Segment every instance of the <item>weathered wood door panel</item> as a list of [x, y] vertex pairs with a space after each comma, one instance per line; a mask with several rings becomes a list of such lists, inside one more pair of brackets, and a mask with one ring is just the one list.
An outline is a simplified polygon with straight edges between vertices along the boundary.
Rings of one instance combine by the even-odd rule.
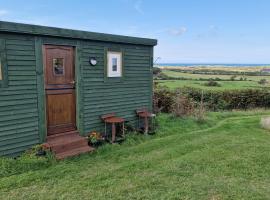
[[76, 111], [75, 95], [74, 62], [74, 52], [73, 47], [59, 46], [49, 45], [45, 45], [43, 50], [44, 52], [45, 89], [46, 91], [46, 105], [47, 127], [47, 134], [51, 135], [68, 131], [76, 130], [76, 119], [75, 115]]

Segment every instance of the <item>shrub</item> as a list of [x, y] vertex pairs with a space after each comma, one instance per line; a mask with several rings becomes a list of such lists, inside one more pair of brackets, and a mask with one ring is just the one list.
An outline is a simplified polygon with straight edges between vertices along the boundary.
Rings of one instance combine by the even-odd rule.
[[157, 67], [153, 67], [153, 75], [157, 75], [161, 73], [163, 71], [161, 69]]
[[194, 111], [194, 115], [197, 121], [200, 122], [204, 122], [205, 120], [205, 111], [206, 111], [204, 103], [204, 93], [205, 92], [201, 91], [201, 100], [195, 112]]
[[259, 84], [264, 85], [268, 83], [269, 82], [265, 79], [260, 79], [262, 80], [258, 81]]
[[174, 100], [175, 93], [173, 91], [169, 90], [169, 88], [165, 86], [160, 86], [157, 84], [155, 84], [154, 92], [153, 97], [153, 109], [155, 113], [163, 112], [168, 113], [171, 111]]
[[172, 112], [175, 117], [183, 117], [188, 116], [194, 113], [194, 104], [192, 100], [185, 96], [180, 93], [178, 90], [175, 96], [174, 101], [172, 108]]
[[168, 80], [171, 78], [169, 76], [161, 72], [162, 73], [157, 74], [156, 78], [160, 80]]
[[230, 79], [231, 81], [235, 81], [235, 80], [237, 76], [235, 75], [231, 76]]
[[217, 82], [213, 80], [209, 80], [208, 82], [204, 84], [205, 86], [216, 87], [220, 87], [221, 85]]

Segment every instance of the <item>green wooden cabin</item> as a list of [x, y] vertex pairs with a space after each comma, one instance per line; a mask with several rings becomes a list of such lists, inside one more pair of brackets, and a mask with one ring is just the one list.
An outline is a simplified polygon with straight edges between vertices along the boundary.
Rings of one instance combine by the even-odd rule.
[[[69, 129], [72, 122], [82, 137], [91, 131], [103, 131], [104, 125], [100, 118], [101, 115], [114, 112], [132, 123], [136, 122], [135, 110], [146, 106], [150, 111], [152, 107], [152, 83], [153, 47], [157, 44], [157, 40], [82, 31], [6, 22], [0, 22], [0, 151], [0, 156], [10, 155], [14, 157], [35, 144], [46, 142], [48, 134], [57, 133], [58, 129]], [[56, 116], [54, 112], [61, 113]], [[61, 123], [67, 125], [62, 127]], [[58, 124], [54, 124], [56, 120]]]

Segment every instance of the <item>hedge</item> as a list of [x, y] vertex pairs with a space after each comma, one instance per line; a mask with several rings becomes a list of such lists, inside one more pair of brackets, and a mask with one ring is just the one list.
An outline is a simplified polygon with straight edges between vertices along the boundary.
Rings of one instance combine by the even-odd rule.
[[[196, 102], [201, 102], [202, 92], [203, 92], [203, 101], [206, 106], [208, 110], [214, 111], [221, 110], [243, 109], [258, 108], [270, 108], [270, 90], [266, 89], [257, 89], [239, 90], [217, 91], [205, 91], [195, 88], [186, 87], [176, 90], [186, 96], [192, 100]], [[154, 104], [163, 112], [169, 112], [171, 107], [173, 103], [173, 100], [176, 94], [176, 91], [173, 91], [163, 86], [157, 86], [154, 90]]]

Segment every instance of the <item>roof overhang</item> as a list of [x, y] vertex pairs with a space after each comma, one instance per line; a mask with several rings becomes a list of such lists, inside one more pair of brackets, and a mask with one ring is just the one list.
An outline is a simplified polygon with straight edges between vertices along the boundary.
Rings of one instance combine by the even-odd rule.
[[155, 39], [144, 38], [125, 36], [110, 34], [92, 32], [76, 30], [60, 28], [43, 26], [37, 25], [32, 25], [19, 23], [9, 22], [0, 21], [0, 32], [20, 33], [23, 34], [39, 35], [50, 36], [66, 38], [80, 39], [87, 40], [102, 41], [109, 42], [122, 43], [133, 44], [144, 45], [153, 46], [157, 45], [157, 40]]

